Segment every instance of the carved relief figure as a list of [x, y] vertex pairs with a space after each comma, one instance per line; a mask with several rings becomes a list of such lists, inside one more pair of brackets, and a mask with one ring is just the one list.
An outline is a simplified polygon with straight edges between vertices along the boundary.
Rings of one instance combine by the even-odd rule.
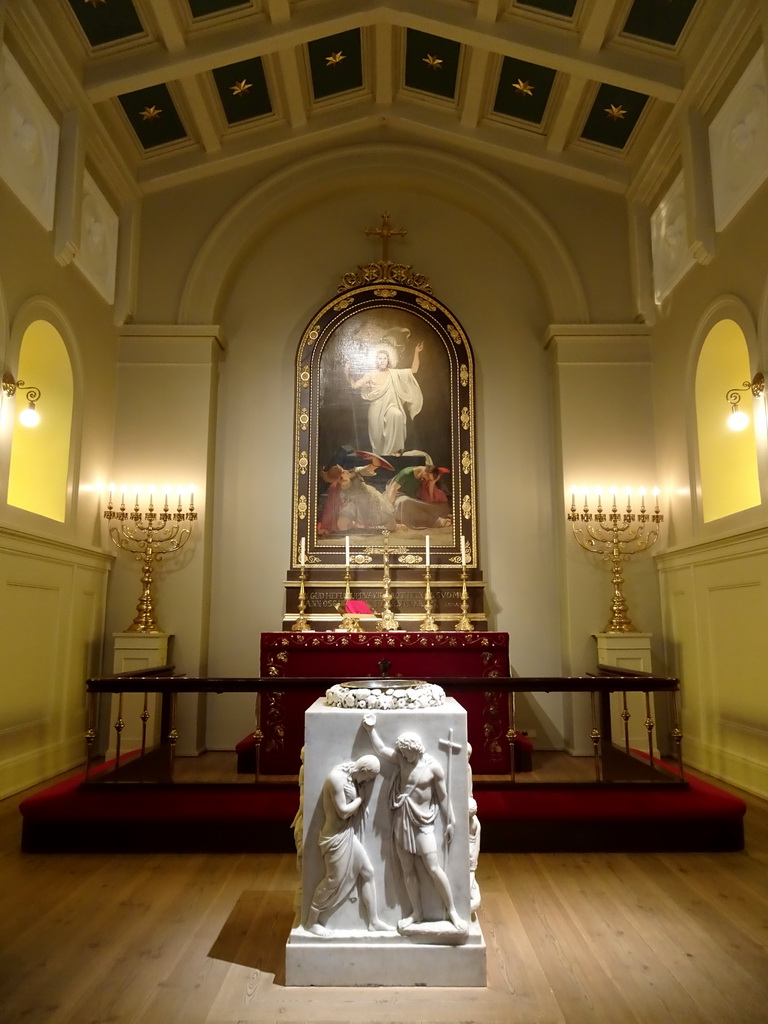
[[364, 784], [371, 781], [380, 773], [380, 763], [374, 755], [364, 755], [356, 760], [344, 762], [331, 769], [323, 785], [322, 802], [324, 817], [318, 840], [325, 864], [325, 875], [315, 889], [307, 916], [306, 929], [314, 934], [325, 936], [332, 933], [323, 926], [332, 911], [350, 898], [359, 883], [361, 900], [365, 911], [369, 930], [386, 931], [392, 928], [378, 917], [373, 865], [354, 829], [366, 800], [359, 790]]
[[402, 932], [424, 921], [420, 879], [417, 865], [420, 861], [433, 883], [444, 906], [447, 919], [458, 932], [466, 932], [467, 926], [456, 910], [448, 877], [439, 862], [435, 832], [435, 823], [438, 813], [443, 814], [447, 844], [451, 842], [455, 824], [455, 815], [447, 794], [445, 772], [439, 762], [427, 752], [417, 733], [406, 732], [397, 737], [394, 747], [387, 747], [375, 729], [376, 715], [368, 714], [362, 719], [376, 753], [397, 765], [398, 769], [393, 779], [391, 801], [394, 841], [410, 905], [410, 914], [398, 923], [398, 930]]

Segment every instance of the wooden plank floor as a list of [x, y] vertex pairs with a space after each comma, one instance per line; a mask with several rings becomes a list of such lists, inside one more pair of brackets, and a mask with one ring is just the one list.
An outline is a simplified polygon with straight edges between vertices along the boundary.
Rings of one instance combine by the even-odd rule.
[[[488, 983], [486, 989], [290, 989], [284, 985], [284, 945], [291, 924], [295, 863], [292, 855], [21, 855], [19, 796], [0, 803], [0, 1020], [5, 1024], [232, 1024], [239, 1022], [294, 1022], [450, 1024], [765, 1024], [768, 1019], [768, 802], [747, 796], [746, 851], [720, 854], [488, 854], [481, 856], [479, 876], [483, 898], [480, 916], [487, 947]], [[213, 758], [211, 773], [227, 770]]]

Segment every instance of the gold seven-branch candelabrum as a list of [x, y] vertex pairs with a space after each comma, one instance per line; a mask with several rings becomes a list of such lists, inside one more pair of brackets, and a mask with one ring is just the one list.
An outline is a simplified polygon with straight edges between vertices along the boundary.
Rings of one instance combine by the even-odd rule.
[[581, 547], [588, 551], [599, 554], [602, 559], [611, 563], [613, 594], [611, 606], [611, 617], [603, 632], [608, 633], [637, 632], [628, 615], [628, 606], [623, 594], [623, 583], [622, 565], [633, 555], [649, 549], [658, 538], [659, 526], [663, 519], [658, 502], [658, 490], [654, 489], [655, 506], [652, 513], [645, 505], [645, 491], [640, 489], [640, 511], [633, 511], [631, 503], [631, 491], [627, 492], [627, 504], [624, 513], [618, 510], [616, 493], [612, 493], [610, 511], [604, 511], [601, 496], [597, 496], [596, 512], [591, 514], [586, 493], [582, 511], [577, 511], [575, 494], [571, 494], [571, 506], [567, 519], [571, 522], [574, 536]]
[[125, 632], [154, 633], [162, 632], [154, 618], [152, 592], [154, 563], [180, 550], [188, 542], [192, 528], [183, 524], [194, 522], [197, 518], [194, 503], [194, 493], [190, 494], [188, 509], [183, 509], [181, 494], [173, 511], [166, 493], [161, 511], [156, 511], [151, 493], [144, 511], [140, 505], [140, 495], [136, 494], [133, 510], [128, 512], [123, 494], [118, 507], [111, 491], [108, 504], [103, 514], [109, 523], [109, 534], [116, 546], [133, 554], [142, 564], [142, 592], [137, 605], [137, 615]]

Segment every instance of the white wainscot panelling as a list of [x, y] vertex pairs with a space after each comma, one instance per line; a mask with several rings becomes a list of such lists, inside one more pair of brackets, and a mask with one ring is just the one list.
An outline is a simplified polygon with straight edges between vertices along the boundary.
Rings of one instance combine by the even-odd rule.
[[59, 126], [7, 49], [0, 49], [0, 176], [47, 231], [53, 227], [56, 176], [58, 159]]
[[683, 175], [680, 173], [651, 216], [652, 254], [655, 302], [660, 304], [695, 262], [689, 250], [685, 193]]
[[768, 614], [768, 530], [762, 530], [662, 554], [656, 559], [660, 567], [664, 612], [665, 643], [670, 671], [680, 678], [683, 715], [683, 751], [685, 759], [694, 766], [761, 796], [768, 796], [768, 697], [766, 686], [764, 633]]
[[716, 229], [722, 231], [768, 176], [768, 109], [763, 51], [762, 47], [750, 63], [732, 92], [710, 124], [709, 134]]
[[86, 676], [98, 673], [101, 662], [104, 614], [109, 557], [68, 545], [39, 540], [0, 529], [0, 619], [3, 625], [3, 670], [0, 682], [0, 797], [10, 794], [84, 761], [85, 683]]
[[74, 258], [74, 263], [105, 300], [111, 304], [114, 300], [119, 220], [116, 213], [89, 174], [85, 171], [84, 178], [81, 217], [80, 243]]

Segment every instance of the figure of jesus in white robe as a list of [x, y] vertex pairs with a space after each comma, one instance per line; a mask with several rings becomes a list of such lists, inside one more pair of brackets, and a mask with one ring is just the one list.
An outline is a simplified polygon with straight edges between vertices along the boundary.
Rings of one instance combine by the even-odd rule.
[[378, 350], [376, 360], [376, 369], [365, 374], [356, 381], [352, 381], [346, 366], [348, 383], [368, 402], [368, 429], [372, 453], [381, 456], [398, 455], [405, 451], [408, 419], [413, 419], [422, 409], [423, 396], [415, 375], [419, 367], [419, 355], [423, 348], [423, 342], [416, 345], [412, 366], [408, 369], [399, 369], [393, 366], [390, 352], [385, 348]]

